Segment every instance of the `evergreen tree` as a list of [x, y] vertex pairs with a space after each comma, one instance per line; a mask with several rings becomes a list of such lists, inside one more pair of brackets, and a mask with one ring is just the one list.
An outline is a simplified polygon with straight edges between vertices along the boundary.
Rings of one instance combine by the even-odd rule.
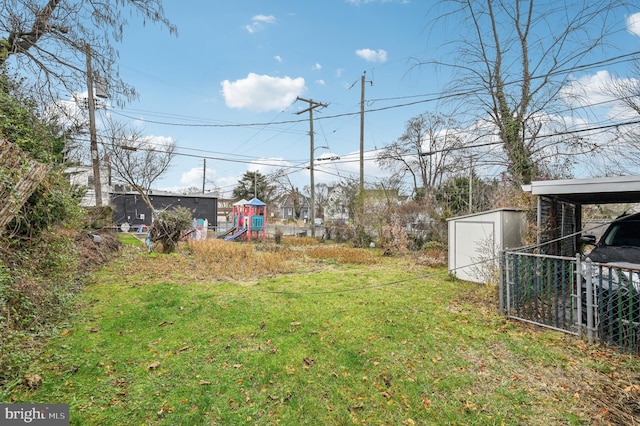
[[234, 199], [244, 199], [249, 200], [255, 197], [268, 204], [271, 200], [275, 191], [275, 187], [271, 185], [264, 175], [257, 171], [253, 172], [251, 171], [247, 171], [238, 182], [238, 185], [233, 190], [232, 194]]

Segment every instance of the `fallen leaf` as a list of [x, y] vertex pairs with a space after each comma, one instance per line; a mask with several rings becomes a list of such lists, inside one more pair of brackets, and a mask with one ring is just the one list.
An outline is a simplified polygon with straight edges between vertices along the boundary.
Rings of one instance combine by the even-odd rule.
[[32, 374], [34, 375], [28, 375], [23, 378], [23, 384], [30, 388], [31, 389], [35, 389], [39, 387], [42, 384], [43, 380], [41, 376], [37, 374]]
[[424, 406], [427, 407], [431, 406], [432, 402], [429, 398], [424, 395], [422, 395], [422, 401]]
[[303, 361], [306, 365], [311, 366], [315, 363], [315, 360], [311, 359], [307, 357], [306, 356], [303, 360]]
[[348, 408], [351, 410], [356, 410], [364, 408], [364, 403], [361, 402], [357, 404], [350, 407]]
[[147, 368], [149, 370], [153, 370], [157, 369], [160, 365], [160, 362], [158, 361], [154, 361], [154, 362], [150, 364]]
[[293, 322], [291, 322], [290, 325], [293, 326], [297, 326], [301, 325], [301, 322], [297, 321]]
[[210, 385], [211, 383], [211, 382], [203, 380], [200, 380], [199, 383], [201, 385]]

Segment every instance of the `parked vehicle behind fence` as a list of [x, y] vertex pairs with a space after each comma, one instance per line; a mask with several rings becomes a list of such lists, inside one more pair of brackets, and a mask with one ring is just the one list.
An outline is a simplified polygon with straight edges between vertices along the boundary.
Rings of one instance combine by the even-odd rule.
[[[594, 326], [603, 341], [624, 346], [631, 344], [636, 345], [640, 342], [640, 213], [631, 215], [623, 215], [611, 223], [597, 243], [594, 236], [585, 235], [582, 239], [582, 243], [595, 245], [584, 257], [592, 262], [582, 263], [582, 320], [585, 325], [588, 309], [592, 309], [595, 320]], [[586, 279], [591, 276], [593, 292], [593, 307], [587, 306], [587, 294]]]

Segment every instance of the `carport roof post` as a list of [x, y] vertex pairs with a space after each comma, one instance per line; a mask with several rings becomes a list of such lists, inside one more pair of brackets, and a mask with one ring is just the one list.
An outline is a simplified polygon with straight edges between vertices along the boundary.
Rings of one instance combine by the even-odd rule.
[[539, 181], [533, 181], [531, 184], [522, 186], [523, 191], [530, 192], [534, 195], [545, 197], [554, 198], [558, 200], [580, 205], [585, 204], [633, 203], [640, 202], [640, 176], [616, 176], [596, 178]]

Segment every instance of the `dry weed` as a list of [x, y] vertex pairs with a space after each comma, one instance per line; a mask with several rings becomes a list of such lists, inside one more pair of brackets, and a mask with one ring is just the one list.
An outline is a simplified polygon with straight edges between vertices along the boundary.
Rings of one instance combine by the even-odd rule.
[[309, 247], [304, 251], [307, 256], [318, 259], [331, 259], [341, 263], [362, 264], [368, 265], [377, 263], [379, 259], [375, 254], [375, 252], [359, 249], [352, 248], [333, 245], [329, 246], [321, 245], [323, 246]]
[[305, 246], [320, 245], [318, 239], [311, 237], [284, 236], [282, 239], [282, 244], [290, 246]]
[[262, 276], [268, 276], [281, 273], [289, 272], [294, 268], [289, 264], [287, 253], [283, 251], [270, 251], [256, 250], [255, 244], [234, 243], [216, 239], [209, 239], [200, 241], [190, 241], [189, 246], [196, 264], [196, 268], [218, 279], [239, 279], [254, 278]]

